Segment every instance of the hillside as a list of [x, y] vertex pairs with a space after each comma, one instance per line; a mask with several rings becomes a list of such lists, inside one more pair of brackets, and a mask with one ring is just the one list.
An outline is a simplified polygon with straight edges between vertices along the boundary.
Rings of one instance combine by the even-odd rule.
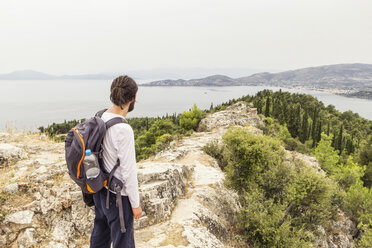
[[112, 80], [114, 76], [113, 75], [99, 74], [94, 74], [72, 75], [65, 75], [59, 76], [48, 74], [41, 72], [30, 70], [19, 70], [10, 73], [4, 74], [0, 74], [0, 80], [57, 80], [55, 79], [64, 80], [73, 80], [71, 79], [80, 80], [101, 80], [108, 79]]
[[334, 65], [330, 65], [306, 68], [276, 73], [272, 73], [266, 72], [254, 74], [250, 76], [237, 78], [234, 79], [226, 76], [216, 75], [204, 78], [187, 80], [165, 80], [155, 81], [141, 86], [244, 86], [255, 86], [259, 85], [270, 86], [284, 87], [288, 88], [299, 87], [310, 89], [322, 90], [326, 90], [339, 93], [345, 93], [345, 96], [351, 96], [358, 97], [362, 94], [362, 98], [371, 99], [372, 85], [372, 64], [338, 64]]
[[[141, 204], [145, 213], [141, 219], [135, 222], [136, 247], [249, 247], [237, 229], [237, 216], [240, 210], [237, 194], [224, 186], [225, 176], [215, 159], [205, 153], [202, 148], [208, 143], [215, 141], [219, 142], [230, 126], [247, 130], [256, 135], [262, 135], [262, 131], [255, 127], [263, 124], [255, 109], [251, 108], [244, 103], [239, 102], [221, 111], [211, 114], [201, 121], [202, 131], [197, 132], [179, 141], [172, 142], [169, 147], [150, 158], [138, 163]], [[72, 182], [66, 172], [63, 143], [55, 143], [38, 134], [12, 133], [1, 133], [0, 138], [0, 184], [1, 198], [0, 247], [88, 247], [89, 237], [92, 227], [94, 212], [93, 208], [87, 208], [82, 201], [80, 189]], [[321, 247], [351, 247], [356, 230], [355, 225], [341, 210], [327, 228], [320, 227], [315, 242]], [[287, 151], [286, 160], [294, 166], [299, 159], [308, 168], [323, 176], [325, 175], [315, 158], [294, 152]]]

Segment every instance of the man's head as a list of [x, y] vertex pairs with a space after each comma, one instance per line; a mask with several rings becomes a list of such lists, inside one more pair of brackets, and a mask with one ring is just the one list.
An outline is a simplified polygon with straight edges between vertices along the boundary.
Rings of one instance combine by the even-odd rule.
[[135, 97], [138, 90], [138, 87], [136, 83], [131, 77], [127, 76], [120, 76], [116, 78], [112, 82], [111, 86], [111, 90], [110, 99], [112, 103], [118, 106], [122, 109], [123, 109], [123, 105], [130, 103], [129, 107], [128, 112], [132, 111], [134, 109]]

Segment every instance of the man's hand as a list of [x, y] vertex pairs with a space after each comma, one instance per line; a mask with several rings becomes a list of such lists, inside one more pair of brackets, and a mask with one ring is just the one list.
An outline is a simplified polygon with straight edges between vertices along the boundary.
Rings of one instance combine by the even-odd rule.
[[142, 208], [140, 206], [137, 208], [132, 208], [133, 215], [134, 219], [139, 219], [142, 215]]

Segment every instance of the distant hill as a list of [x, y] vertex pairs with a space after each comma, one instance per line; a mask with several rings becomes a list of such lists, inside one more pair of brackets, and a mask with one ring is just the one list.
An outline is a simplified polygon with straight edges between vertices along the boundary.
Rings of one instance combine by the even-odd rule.
[[214, 76], [209, 76], [204, 78], [198, 79], [185, 80], [181, 79], [175, 80], [163, 80], [155, 81], [147, 84], [143, 84], [140, 86], [237, 86], [242, 85], [242, 83], [234, 79], [227, 76], [221, 75], [212, 75]]
[[22, 80], [44, 80], [57, 79], [57, 76], [52, 75], [36, 71], [28, 70], [19, 70], [6, 74], [0, 74], [0, 79], [3, 80], [15, 80], [13, 79]]
[[336, 65], [332, 65], [313, 67], [306, 68], [276, 73], [259, 73], [246, 77], [237, 78], [236, 80], [240, 81], [245, 85], [260, 85], [287, 86], [293, 87], [297, 86], [323, 88], [328, 89], [326, 88], [354, 89], [359, 88], [372, 87], [372, 64], [338, 64]]
[[87, 80], [112, 79], [113, 77], [112, 75], [100, 74], [94, 74], [72, 75], [67, 75], [59, 76], [48, 74], [41, 72], [30, 70], [20, 70], [5, 74], [0, 74], [0, 80], [48, 80], [63, 79], [68, 80], [70, 79]]
[[250, 85], [261, 85], [287, 87], [301, 87], [321, 89], [331, 89], [354, 90], [354, 91], [363, 90], [372, 91], [372, 64], [338, 64], [336, 65], [331, 65], [305, 68], [277, 73], [272, 73], [266, 72], [254, 74], [250, 76], [237, 78], [234, 79], [223, 75], [216, 75], [198, 79], [184, 80], [165, 80], [155, 81], [142, 86], [227, 86]]

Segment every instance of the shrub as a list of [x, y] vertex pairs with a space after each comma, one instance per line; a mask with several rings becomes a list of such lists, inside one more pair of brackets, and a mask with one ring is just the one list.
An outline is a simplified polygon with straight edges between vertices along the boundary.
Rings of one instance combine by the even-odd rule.
[[226, 157], [224, 153], [225, 150], [223, 145], [219, 145], [217, 140], [214, 140], [214, 141], [207, 143], [202, 149], [204, 152], [213, 157], [217, 160], [219, 166], [222, 170], [226, 167], [227, 163], [227, 161]]
[[293, 166], [285, 162], [285, 154], [278, 139], [265, 136], [256, 136], [244, 129], [230, 129], [223, 137], [225, 148], [224, 154], [227, 160], [226, 172], [228, 185], [238, 191], [242, 207], [239, 219], [241, 227], [244, 231], [247, 239], [253, 241], [254, 246], [265, 247], [308, 247], [313, 239], [317, 225], [324, 225], [328, 223], [329, 217], [334, 215], [336, 211], [332, 201], [335, 196], [335, 189], [337, 185], [331, 180], [318, 173], [312, 168], [299, 164]]
[[181, 114], [180, 119], [180, 126], [185, 130], [192, 130], [196, 131], [199, 123], [203, 116], [204, 115], [202, 110], [198, 108], [196, 104], [194, 104], [191, 110], [187, 112], [188, 111], [185, 111]]

